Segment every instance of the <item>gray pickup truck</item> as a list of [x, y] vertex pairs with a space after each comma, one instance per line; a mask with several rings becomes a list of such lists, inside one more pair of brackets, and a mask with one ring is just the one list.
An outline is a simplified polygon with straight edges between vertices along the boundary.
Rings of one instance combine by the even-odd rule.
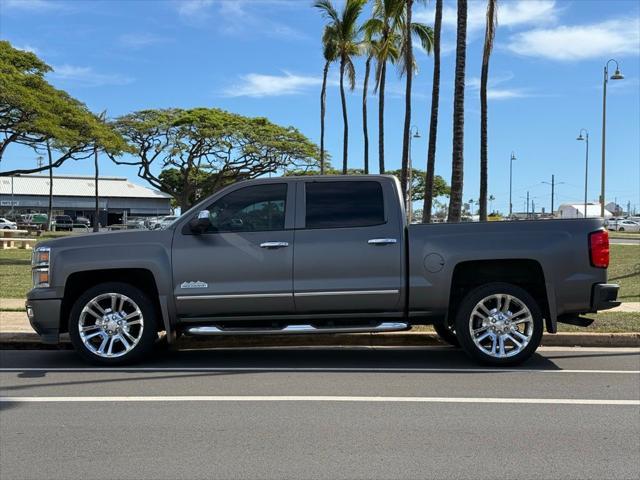
[[544, 329], [555, 334], [558, 322], [587, 324], [579, 315], [616, 306], [618, 286], [606, 283], [609, 258], [608, 235], [599, 219], [408, 225], [396, 178], [370, 175], [269, 178], [236, 183], [194, 206], [164, 230], [93, 234], [41, 242], [33, 252], [33, 287], [25, 304], [32, 325], [45, 342], [58, 342], [60, 334], [67, 331], [76, 350], [83, 358], [105, 365], [136, 361], [147, 355], [162, 330], [172, 343], [178, 335], [281, 334], [397, 331], [431, 323], [446, 342], [460, 345], [474, 360], [495, 365], [514, 365], [530, 357], [539, 345]]

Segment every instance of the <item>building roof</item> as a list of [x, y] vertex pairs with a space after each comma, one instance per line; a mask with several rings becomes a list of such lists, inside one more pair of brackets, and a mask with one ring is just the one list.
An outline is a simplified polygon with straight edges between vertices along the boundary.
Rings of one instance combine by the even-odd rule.
[[[99, 196], [104, 197], [137, 198], [171, 198], [171, 196], [163, 192], [129, 182], [126, 178], [118, 177], [101, 177], [98, 182]], [[95, 187], [94, 176], [53, 176], [53, 196], [91, 197], [95, 196]], [[13, 177], [13, 195], [49, 195], [49, 175], [22, 175]], [[0, 176], [0, 195], [12, 195], [12, 178], [7, 176]]]
[[[562, 204], [558, 207], [558, 211], [569, 209], [573, 209], [578, 212], [578, 214], [584, 217], [584, 203], [571, 204], [566, 203]], [[587, 203], [587, 217], [599, 217], [601, 212], [601, 205], [598, 203]], [[605, 209], [605, 217], [610, 217], [611, 213]]]

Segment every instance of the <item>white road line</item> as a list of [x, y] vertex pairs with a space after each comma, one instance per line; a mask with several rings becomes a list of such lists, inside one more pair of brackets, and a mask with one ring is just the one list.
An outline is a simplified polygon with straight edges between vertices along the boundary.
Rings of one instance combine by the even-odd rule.
[[13, 373], [34, 371], [43, 372], [62, 372], [77, 373], [84, 372], [107, 373], [164, 372], [292, 372], [360, 373], [413, 373], [494, 373], [498, 374], [507, 373], [532, 374], [542, 373], [561, 374], [629, 374], [636, 375], [640, 374], [640, 370], [614, 370], [552, 369], [462, 368], [419, 368], [403, 367], [391, 368], [383, 367], [379, 368], [371, 367], [341, 367], [337, 368], [329, 367], [203, 367], [103, 367], [84, 367], [62, 368], [33, 367], [21, 368], [13, 367], [11, 368], [0, 368], [0, 373], [9, 372]]
[[64, 397], [57, 396], [47, 397], [8, 397], [0, 397], [0, 403], [48, 403], [55, 402], [72, 403], [95, 402], [334, 402], [387, 403], [465, 403], [488, 404], [542, 404], [565, 405], [599, 405], [622, 406], [640, 406], [640, 400], [588, 399], [529, 398], [484, 398], [462, 397], [392, 397], [370, 396], [103, 396], [86, 396]]

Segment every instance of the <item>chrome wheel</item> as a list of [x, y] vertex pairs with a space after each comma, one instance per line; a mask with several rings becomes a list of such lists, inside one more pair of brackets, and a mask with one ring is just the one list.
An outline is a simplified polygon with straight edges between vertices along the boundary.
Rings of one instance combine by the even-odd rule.
[[139, 306], [130, 298], [122, 294], [116, 293], [105, 293], [95, 297], [86, 304], [79, 315], [78, 330], [80, 338], [86, 348], [92, 353], [100, 357], [111, 358], [123, 356], [135, 348], [142, 337], [144, 326], [144, 318]]
[[469, 318], [469, 330], [474, 343], [481, 352], [491, 357], [498, 358], [508, 358], [516, 355], [526, 348], [534, 334], [534, 322], [532, 314], [528, 307], [516, 297], [506, 294], [494, 294], [484, 298], [476, 304]]

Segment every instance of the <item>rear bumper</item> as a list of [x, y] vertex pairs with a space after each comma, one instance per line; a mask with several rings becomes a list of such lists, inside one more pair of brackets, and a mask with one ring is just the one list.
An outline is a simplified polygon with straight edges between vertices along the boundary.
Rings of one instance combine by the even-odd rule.
[[59, 342], [60, 320], [60, 316], [62, 299], [28, 299], [25, 304], [29, 321], [32, 327], [41, 338], [44, 343], [50, 343], [54, 344]]
[[618, 306], [622, 303], [617, 300], [619, 285], [615, 284], [597, 284], [593, 286], [591, 305], [591, 311], [596, 312], [600, 310], [607, 310]]

